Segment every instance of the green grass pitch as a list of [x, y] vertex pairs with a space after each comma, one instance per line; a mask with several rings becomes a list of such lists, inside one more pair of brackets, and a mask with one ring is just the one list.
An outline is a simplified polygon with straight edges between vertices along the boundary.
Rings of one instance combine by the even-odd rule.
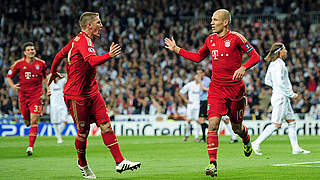
[[[205, 143], [195, 143], [191, 137], [188, 142], [183, 142], [181, 137], [166, 136], [150, 137], [140, 136], [141, 137], [118, 137], [122, 154], [131, 161], [141, 161], [142, 165], [140, 169], [133, 171], [127, 171], [120, 174], [115, 171], [115, 164], [110, 152], [103, 144], [101, 137], [89, 137], [88, 141], [87, 156], [88, 162], [98, 179], [121, 179], [125, 180], [130, 179], [140, 180], [147, 179], [164, 179], [168, 180], [175, 179], [212, 179], [212, 177], [205, 176], [203, 171], [208, 163], [208, 157]], [[251, 179], [253, 180], [266, 179], [292, 180], [296, 179], [311, 180], [320, 180], [320, 136], [298, 136], [300, 146], [313, 152], [311, 154], [303, 155], [292, 155], [288, 136], [273, 136], [261, 145], [263, 156], [257, 156], [253, 154], [247, 159], [242, 152], [242, 143], [232, 144], [228, 144], [229, 137], [220, 136], [218, 156], [218, 176], [213, 179]], [[61, 144], [56, 144], [56, 137], [38, 137], [36, 142], [33, 156], [27, 157], [25, 152], [28, 141], [28, 137], [0, 137], [0, 179], [30, 179], [34, 180], [53, 179], [83, 179], [80, 171], [76, 165], [77, 157], [74, 147], [74, 137], [64, 137], [64, 142]], [[272, 166], [275, 164], [290, 164], [293, 163], [303, 163], [302, 164], [287, 166]], [[303, 162], [318, 162], [306, 164]]]

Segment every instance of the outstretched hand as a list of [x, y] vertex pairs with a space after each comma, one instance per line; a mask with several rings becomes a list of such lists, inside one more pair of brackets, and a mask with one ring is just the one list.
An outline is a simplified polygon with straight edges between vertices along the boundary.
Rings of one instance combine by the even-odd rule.
[[180, 49], [176, 44], [175, 40], [174, 40], [172, 36], [171, 39], [167, 38], [165, 38], [165, 44], [166, 44], [165, 48], [166, 48], [177, 53], [178, 54], [180, 50]]
[[235, 80], [241, 80], [244, 76], [246, 69], [244, 66], [241, 66], [240, 68], [236, 70], [234, 74], [232, 79]]
[[121, 48], [117, 43], [116, 45], [113, 41], [110, 47], [109, 55], [112, 57], [114, 57], [120, 54], [121, 54]]

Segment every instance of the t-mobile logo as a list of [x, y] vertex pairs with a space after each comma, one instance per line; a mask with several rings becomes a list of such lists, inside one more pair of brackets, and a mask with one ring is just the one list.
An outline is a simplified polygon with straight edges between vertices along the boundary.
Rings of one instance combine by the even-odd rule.
[[218, 55], [218, 50], [212, 50], [212, 55], [214, 58], [214, 60], [216, 60]]
[[30, 79], [31, 75], [31, 72], [25, 72], [25, 75], [26, 79]]

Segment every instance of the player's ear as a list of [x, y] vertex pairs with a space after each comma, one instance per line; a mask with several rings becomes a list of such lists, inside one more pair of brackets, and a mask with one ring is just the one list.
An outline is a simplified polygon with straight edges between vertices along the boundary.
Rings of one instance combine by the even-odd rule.
[[224, 20], [224, 26], [227, 26], [229, 24], [229, 20]]

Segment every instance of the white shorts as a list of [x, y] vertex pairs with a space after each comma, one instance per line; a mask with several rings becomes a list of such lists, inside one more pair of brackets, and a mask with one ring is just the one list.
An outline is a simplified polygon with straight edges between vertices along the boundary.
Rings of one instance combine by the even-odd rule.
[[50, 114], [50, 119], [51, 123], [61, 123], [67, 121], [68, 119], [67, 107], [65, 106], [56, 106], [52, 107], [51, 105]]
[[293, 110], [290, 103], [290, 99], [288, 97], [281, 95], [280, 97], [279, 95], [277, 96], [272, 95], [271, 101], [272, 109], [272, 116], [271, 121], [274, 123], [281, 124], [283, 120], [293, 120], [295, 119]]
[[187, 119], [190, 120], [194, 120], [194, 121], [198, 120], [199, 117], [200, 107], [198, 108], [191, 107], [187, 107]]

